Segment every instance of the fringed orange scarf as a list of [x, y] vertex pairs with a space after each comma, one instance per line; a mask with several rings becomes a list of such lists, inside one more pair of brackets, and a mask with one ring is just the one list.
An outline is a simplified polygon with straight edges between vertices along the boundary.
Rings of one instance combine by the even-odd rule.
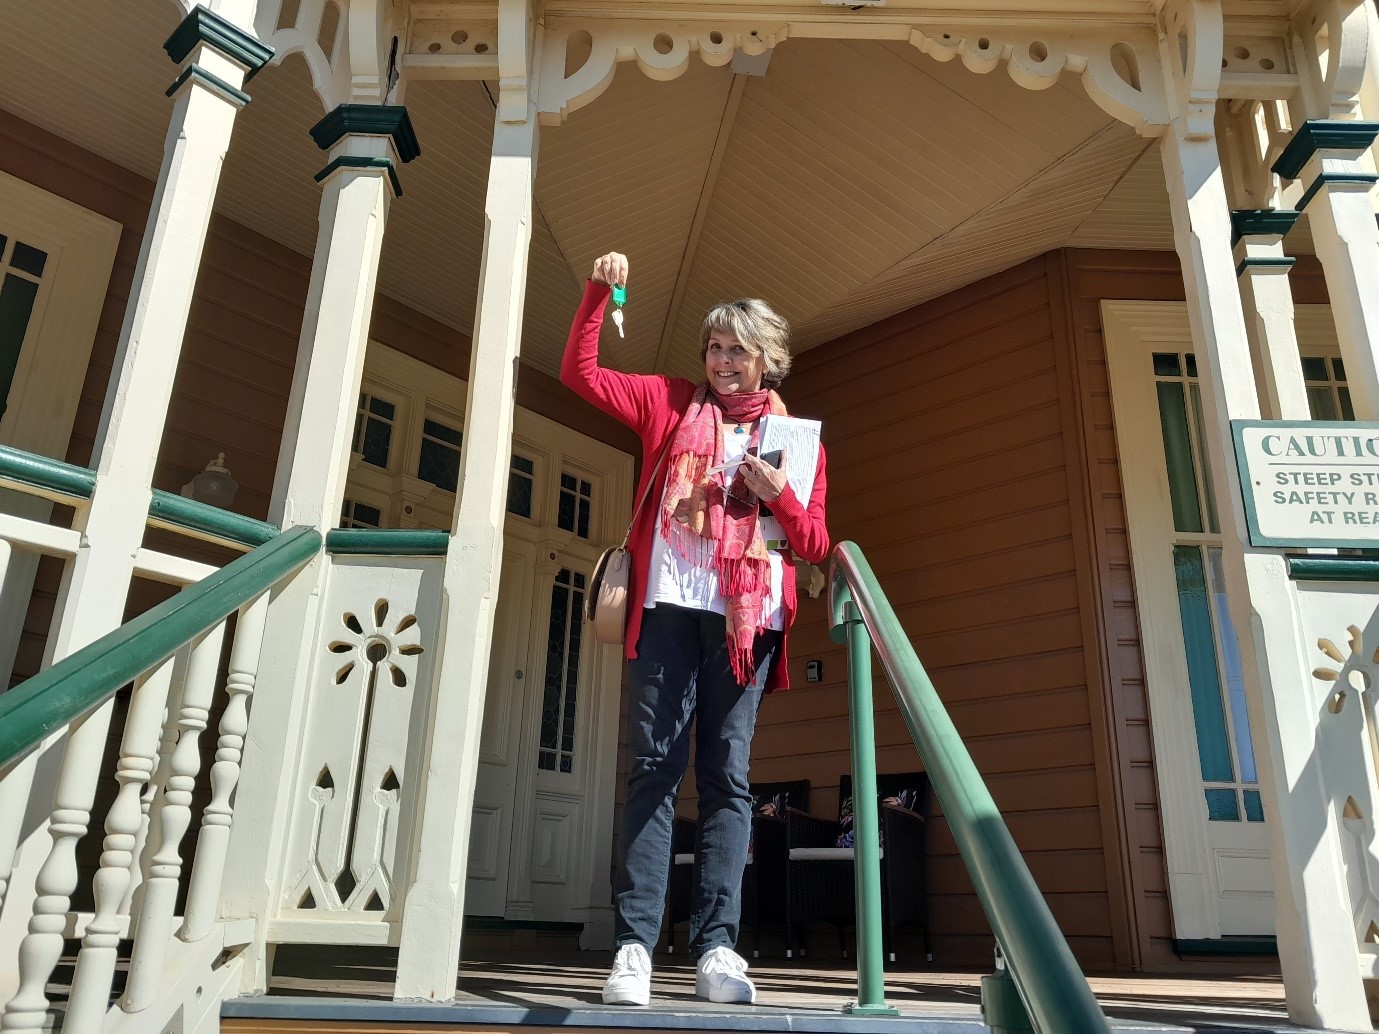
[[[739, 685], [747, 685], [754, 675], [753, 648], [756, 636], [763, 628], [763, 604], [770, 585], [769, 555], [759, 528], [759, 498], [746, 487], [740, 469], [726, 486], [723, 473], [710, 475], [708, 471], [723, 464], [722, 427], [724, 417], [738, 423], [749, 423], [766, 414], [786, 415], [785, 405], [772, 389], [719, 396], [703, 383], [696, 390], [672, 443], [661, 515], [662, 534], [679, 555], [699, 567], [713, 567], [719, 577], [719, 589], [726, 602], [727, 640], [730, 662]], [[754, 430], [749, 447], [757, 445], [760, 430]]]

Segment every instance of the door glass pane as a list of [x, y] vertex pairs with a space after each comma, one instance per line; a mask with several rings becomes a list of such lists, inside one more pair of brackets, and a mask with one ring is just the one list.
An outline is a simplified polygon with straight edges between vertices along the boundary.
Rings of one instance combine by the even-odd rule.
[[1239, 805], [1235, 789], [1207, 788], [1205, 792], [1208, 814], [1209, 821], [1240, 821]]
[[1234, 782], [1234, 774], [1225, 715], [1223, 707], [1211, 608], [1208, 600], [1202, 549], [1194, 545], [1178, 545], [1173, 550], [1180, 615], [1186, 651], [1191, 695], [1202, 778], [1209, 782]]
[[1200, 460], [1202, 472], [1200, 491], [1207, 517], [1207, 530], [1214, 535], [1220, 532], [1214, 496], [1213, 477], [1209, 455], [1203, 433], [1205, 426], [1203, 415], [1200, 385], [1194, 381], [1189, 384], [1193, 416], [1193, 441]]
[[0, 283], [0, 415], [4, 412], [39, 287], [38, 283], [10, 273]]
[[538, 768], [570, 774], [573, 770], [579, 670], [582, 641], [582, 613], [586, 588], [585, 575], [562, 568], [555, 577], [548, 630], [547, 652], [538, 759]]
[[47, 254], [41, 250], [20, 241], [16, 241], [10, 263], [14, 268], [30, 274], [37, 278], [41, 278], [46, 264]]
[[1256, 783], [1258, 779], [1246, 704], [1244, 679], [1236, 635], [1229, 615], [1221, 547], [1208, 548], [1210, 582], [1214, 605], [1213, 610], [1217, 643], [1220, 651], [1221, 671], [1225, 681], [1227, 707], [1241, 782]]
[[1204, 530], [1197, 490], [1195, 466], [1187, 417], [1183, 383], [1175, 381], [1160, 381], [1157, 385], [1161, 428], [1167, 464], [1172, 509], [1175, 529], [1179, 531], [1198, 532]]

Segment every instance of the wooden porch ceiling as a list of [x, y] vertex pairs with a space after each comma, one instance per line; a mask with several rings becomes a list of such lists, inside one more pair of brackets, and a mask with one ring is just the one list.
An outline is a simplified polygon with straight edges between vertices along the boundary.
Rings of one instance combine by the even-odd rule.
[[[1024, 91], [1001, 70], [985, 76], [932, 59], [906, 44], [792, 38], [776, 48], [763, 77], [694, 62], [680, 80], [656, 83], [624, 64], [605, 94], [559, 127], [542, 129], [523, 359], [553, 374], [584, 276], [598, 253], [619, 247], [632, 257], [627, 341], [606, 341], [611, 362], [624, 368], [694, 374], [699, 316], [715, 300], [750, 294], [769, 299], [792, 320], [798, 349], [813, 347], [1047, 250], [1070, 244], [1162, 249], [1171, 245], [1167, 207], [1153, 145], [1103, 113], [1069, 74], [1045, 92]], [[62, 4], [0, 4], [0, 105], [152, 180], [159, 167], [172, 68], [160, 45], [178, 19], [170, 0], [75, 0]], [[405, 96], [423, 147], [422, 158], [400, 170], [406, 194], [392, 206], [379, 283], [382, 292], [464, 332], [471, 324], [478, 274], [493, 105], [481, 82], [418, 81]], [[322, 114], [301, 58], [293, 57], [250, 83], [253, 102], [241, 113], [218, 195], [218, 211], [306, 255], [315, 247], [318, 189], [311, 178], [324, 162], [305, 132]], [[1113, 17], [1145, 17], [1145, 0], [1047, 1], [1054, 17], [1094, 6]], [[1237, 6], [1274, 13], [1284, 0], [1240, 0]], [[594, 5], [566, 0], [560, 10], [591, 10]]]

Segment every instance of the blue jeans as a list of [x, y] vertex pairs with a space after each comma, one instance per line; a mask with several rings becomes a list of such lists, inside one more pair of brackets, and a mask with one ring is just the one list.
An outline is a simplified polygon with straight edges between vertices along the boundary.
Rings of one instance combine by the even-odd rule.
[[724, 616], [709, 612], [660, 604], [643, 615], [636, 659], [629, 662], [630, 684], [629, 728], [632, 756], [614, 889], [616, 944], [640, 944], [650, 950], [659, 937], [671, 860], [671, 836], [677, 791], [688, 764], [690, 725], [696, 723], [695, 773], [700, 804], [696, 848], [696, 885], [692, 901], [689, 947], [695, 958], [719, 946], [734, 947], [740, 923], [742, 877], [747, 858], [751, 813], [748, 775], [751, 741], [766, 675], [784, 634], [776, 630], [759, 633], [754, 648], [754, 679], [746, 688], [738, 685], [728, 658]]

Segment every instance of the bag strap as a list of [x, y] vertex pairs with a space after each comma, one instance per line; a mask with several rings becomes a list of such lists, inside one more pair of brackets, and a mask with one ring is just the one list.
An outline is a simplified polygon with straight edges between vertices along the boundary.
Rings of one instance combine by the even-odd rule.
[[[669, 437], [654, 466], [641, 496], [637, 503], [623, 540], [619, 548], [626, 550], [632, 529], [648, 499], [660, 469], [667, 458], [681, 423], [677, 422], [676, 429]], [[684, 422], [682, 413], [681, 422]]]

